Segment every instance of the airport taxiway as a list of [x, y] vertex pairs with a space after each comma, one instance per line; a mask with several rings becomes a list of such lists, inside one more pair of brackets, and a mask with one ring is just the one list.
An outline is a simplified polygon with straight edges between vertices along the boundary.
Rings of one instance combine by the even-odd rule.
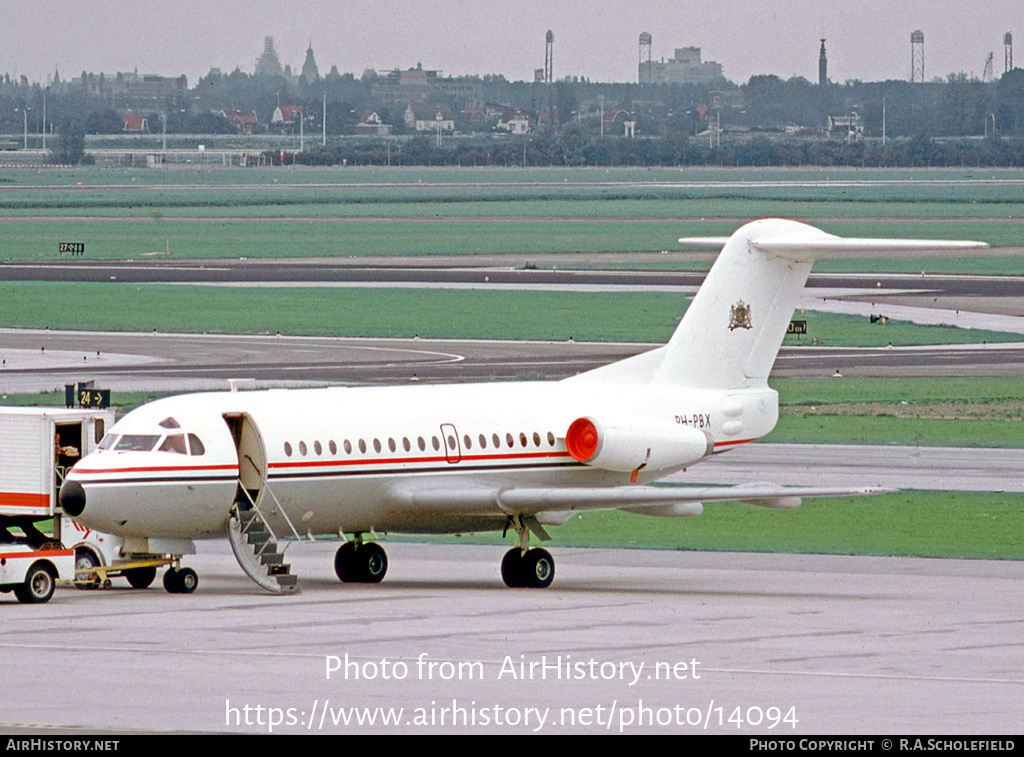
[[391, 565], [385, 582], [374, 586], [341, 585], [332, 573], [334, 543], [295, 544], [288, 553], [303, 590], [296, 596], [263, 595], [239, 570], [225, 541], [199, 543], [199, 554], [186, 559], [200, 574], [200, 587], [193, 595], [171, 595], [158, 588], [84, 591], [61, 587], [48, 605], [22, 606], [0, 595], [5, 691], [18, 695], [0, 697], [0, 729], [44, 734], [101, 732], [358, 733], [718, 733], [798, 737], [814, 734], [1015, 734], [1024, 720], [1024, 623], [1019, 590], [1024, 568], [1020, 562], [625, 550], [555, 549], [559, 573], [548, 591], [508, 590], [497, 575], [502, 547], [386, 542]]
[[[657, 347], [653, 344], [477, 340], [375, 339], [279, 336], [56, 331], [33, 329], [0, 329], [0, 391], [6, 393], [61, 391], [66, 383], [93, 380], [101, 387], [119, 391], [185, 391], [226, 389], [229, 379], [251, 379], [250, 386], [273, 387], [387, 383], [551, 379], [561, 379]], [[827, 347], [783, 347], [773, 369], [772, 377], [891, 376], [1024, 376], [1024, 342], [996, 342], [987, 344], [865, 348]]]

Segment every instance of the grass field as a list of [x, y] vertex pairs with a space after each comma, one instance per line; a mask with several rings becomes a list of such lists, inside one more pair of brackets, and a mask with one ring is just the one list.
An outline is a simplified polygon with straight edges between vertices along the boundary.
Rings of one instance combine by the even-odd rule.
[[[638, 548], [651, 549], [835, 554], [1024, 560], [1024, 511], [1020, 495], [907, 491], [870, 497], [809, 499], [797, 510], [773, 511], [740, 503], [709, 503], [701, 517], [662, 518], [611, 511], [578, 514], [565, 525], [548, 529], [552, 546]], [[458, 537], [436, 537], [443, 540], [506, 545], [511, 541], [496, 534], [477, 534]], [[422, 540], [426, 537], [391, 537]]]
[[[603, 293], [320, 287], [265, 288], [101, 283], [21, 282], [0, 284], [0, 322], [8, 327], [35, 328], [214, 333], [279, 333], [291, 335], [375, 337], [412, 337], [611, 341], [662, 343], [668, 340], [685, 310], [686, 299], [671, 293]], [[855, 346], [998, 342], [1020, 339], [1012, 334], [903, 323], [871, 324], [868, 318], [810, 312], [799, 315], [808, 321], [808, 335], [788, 337], [786, 343]]]
[[[0, 175], [0, 259], [55, 259], [58, 241], [85, 241], [89, 259], [125, 259], [170, 252], [172, 257], [205, 258], [468, 254], [568, 255], [589, 252], [657, 252], [674, 249], [680, 235], [726, 235], [746, 221], [770, 215], [807, 220], [830, 232], [847, 235], [978, 239], [999, 247], [1021, 247], [1020, 219], [1024, 218], [1024, 171], [933, 171], [625, 169], [304, 169], [155, 170], [84, 169], [71, 171], [4, 170]], [[975, 257], [960, 259], [855, 261], [859, 270], [1020, 273], [1020, 258]], [[844, 269], [848, 264], [824, 262], [818, 270]]]

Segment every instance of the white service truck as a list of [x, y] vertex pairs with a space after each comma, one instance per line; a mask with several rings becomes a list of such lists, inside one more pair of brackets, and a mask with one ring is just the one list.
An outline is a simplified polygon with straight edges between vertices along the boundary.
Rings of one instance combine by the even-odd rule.
[[[119, 538], [85, 529], [60, 512], [57, 496], [66, 471], [83, 456], [93, 451], [116, 418], [112, 410], [50, 408], [46, 407], [0, 407], [0, 592], [14, 592], [20, 602], [35, 603], [48, 601], [58, 580], [74, 581], [78, 570], [113, 564], [120, 559], [121, 542]], [[41, 532], [37, 526], [52, 519], [50, 533]], [[95, 581], [87, 580], [80, 585], [92, 585]]]

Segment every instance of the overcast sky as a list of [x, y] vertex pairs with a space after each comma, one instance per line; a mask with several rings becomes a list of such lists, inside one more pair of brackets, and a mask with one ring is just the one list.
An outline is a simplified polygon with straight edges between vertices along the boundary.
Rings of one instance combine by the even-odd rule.
[[755, 74], [800, 75], [816, 82], [819, 38], [825, 36], [832, 81], [902, 79], [911, 77], [910, 32], [920, 28], [925, 34], [925, 75], [930, 79], [961, 71], [981, 77], [987, 55], [993, 51], [995, 76], [1004, 70], [1003, 34], [1009, 30], [1018, 38], [1017, 66], [1024, 66], [1024, 5], [1017, 0], [858, 0], [842, 2], [815, 0], [671, 0], [561, 0], [215, 0], [130, 0], [4, 0], [0, 38], [0, 72], [44, 82], [58, 69], [62, 80], [87, 72], [134, 71], [188, 77], [190, 87], [212, 68], [252, 72], [266, 36], [273, 36], [280, 61], [299, 73], [310, 42], [322, 75], [335, 64], [342, 73], [423, 66], [450, 75], [500, 73], [513, 80], [532, 80], [534, 69], [543, 67], [545, 31], [553, 30], [555, 78], [576, 75], [595, 81], [636, 81], [639, 33], [647, 30], [653, 35], [652, 58], [671, 58], [675, 47], [700, 46], [704, 59], [722, 63], [726, 77], [741, 84]]

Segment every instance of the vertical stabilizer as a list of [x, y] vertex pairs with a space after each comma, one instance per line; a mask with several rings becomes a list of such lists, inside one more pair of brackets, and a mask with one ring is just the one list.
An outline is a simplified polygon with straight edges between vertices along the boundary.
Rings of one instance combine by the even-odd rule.
[[861, 253], [876, 256], [902, 252], [925, 255], [939, 251], [968, 252], [989, 246], [983, 242], [967, 241], [840, 238], [799, 222], [779, 219], [763, 219], [743, 226], [727, 239], [707, 237], [680, 239], [681, 244], [725, 245], [666, 346], [577, 376], [569, 381], [608, 383], [679, 385], [697, 388], [733, 390], [764, 387], [814, 260], [825, 256]]
[[[822, 257], [855, 253], [877, 255], [901, 252], [926, 255], [940, 250], [966, 252], [987, 247], [984, 242], [966, 241], [841, 238], [802, 223], [778, 219], [764, 219], [744, 225], [730, 237], [663, 352], [663, 358], [653, 375], [654, 384], [678, 384], [700, 388], [738, 389], [764, 387], [814, 260]], [[710, 239], [680, 239], [684, 243], [708, 243]]]
[[815, 257], [814, 244], [801, 244], [794, 247], [769, 251], [757, 245], [762, 242], [799, 239], [811, 243], [818, 238], [824, 243], [836, 238], [812, 227], [792, 221], [765, 219], [744, 225], [730, 237], [669, 342], [653, 382], [663, 384], [680, 384], [701, 388], [737, 389], [764, 385], [771, 369]]

